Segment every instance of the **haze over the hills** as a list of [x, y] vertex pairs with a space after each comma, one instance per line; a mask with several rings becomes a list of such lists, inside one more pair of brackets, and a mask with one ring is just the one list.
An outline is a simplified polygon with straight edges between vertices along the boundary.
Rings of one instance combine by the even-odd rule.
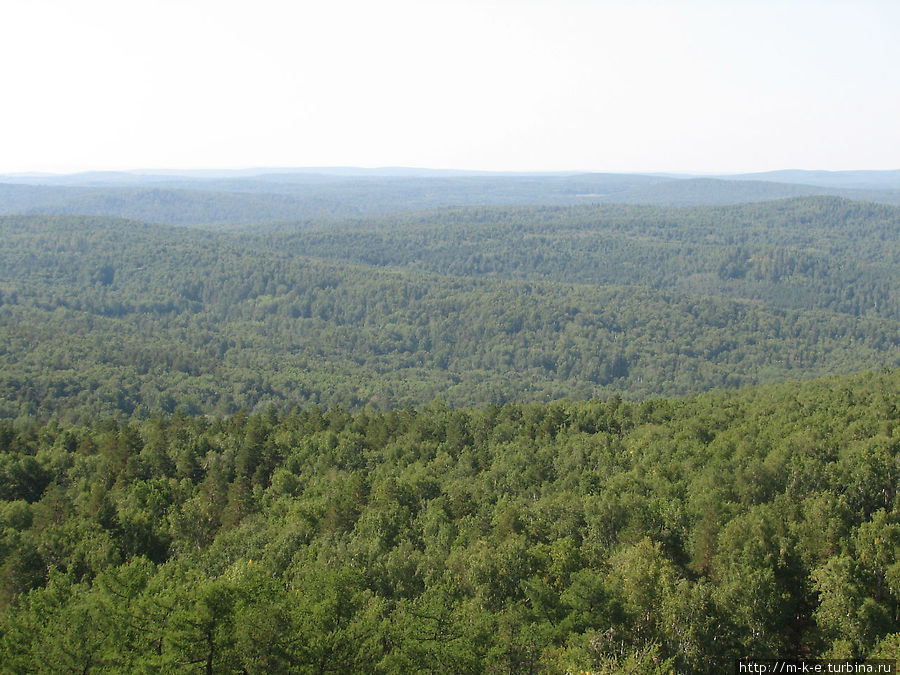
[[597, 203], [618, 203], [681, 206], [734, 204], [804, 196], [828, 195], [873, 202], [900, 204], [900, 172], [821, 172], [808, 176], [819, 184], [797, 182], [806, 173], [785, 171], [760, 178], [787, 178], [781, 182], [757, 180], [755, 176], [696, 177], [685, 175], [574, 173], [494, 173], [401, 168], [367, 169], [349, 167], [338, 169], [319, 168], [130, 172], [96, 172], [62, 175], [0, 176], [0, 214], [35, 213], [126, 217], [145, 221], [183, 225], [227, 225], [307, 219], [360, 217], [429, 208], [477, 205], [573, 205]]
[[860, 658], [900, 664], [900, 388], [900, 3], [892, 0], [416, 0], [15, 1], [0, 2], [0, 401], [0, 672], [257, 673], [719, 674], [766, 657], [805, 671], [815, 657], [857, 672]]

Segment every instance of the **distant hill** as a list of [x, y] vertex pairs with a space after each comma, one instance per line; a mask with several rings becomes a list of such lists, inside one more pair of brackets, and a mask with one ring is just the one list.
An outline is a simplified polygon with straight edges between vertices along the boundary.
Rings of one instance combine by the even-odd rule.
[[819, 171], [797, 170], [781, 170], [759, 173], [743, 174], [727, 176], [717, 176], [721, 179], [762, 181], [821, 186], [833, 188], [900, 191], [900, 170], [886, 171]]
[[0, 418], [124, 416], [144, 417], [161, 412], [225, 415], [238, 409], [311, 404], [390, 408], [424, 404], [439, 397], [452, 406], [596, 396], [638, 398], [900, 365], [900, 209], [826, 197], [739, 206], [677, 208], [616, 205], [564, 207], [471, 207], [283, 229], [262, 227], [258, 233], [226, 233], [85, 216], [17, 216], [0, 218]]
[[[648, 186], [634, 187], [615, 195], [611, 195], [605, 200], [621, 203], [672, 206], [720, 205], [767, 201], [792, 197], [830, 195], [850, 196], [845, 190], [833, 189], [807, 185], [800, 185], [760, 181], [734, 181], [709, 178], [693, 178], [670, 180]], [[860, 199], [874, 201], [881, 201], [877, 195], [867, 194]]]
[[756, 301], [794, 309], [817, 309], [900, 319], [900, 207], [852, 201], [833, 197], [803, 197], [741, 205], [677, 207], [613, 204], [560, 207], [464, 207], [402, 214], [316, 226], [286, 223], [277, 227], [261, 226], [279, 251], [344, 261], [470, 277], [490, 277], [578, 283], [649, 286], [657, 289]]
[[[259, 172], [220, 172], [176, 174], [143, 174], [101, 172], [63, 176], [0, 176], [0, 214], [43, 214], [123, 217], [164, 224], [208, 226], [247, 225], [289, 220], [354, 218], [433, 208], [482, 205], [489, 206], [575, 205], [597, 203], [619, 203], [670, 206], [725, 205], [813, 195], [832, 195], [861, 201], [900, 204], [900, 190], [851, 188], [849, 178], [843, 182], [834, 177], [832, 186], [752, 180], [747, 177], [690, 178], [636, 174], [462, 174], [407, 169], [355, 170], [265, 170]], [[856, 185], [891, 185], [889, 172], [875, 172], [879, 176], [858, 180]], [[783, 172], [795, 178], [799, 172]]]
[[[0, 184], [0, 214], [32, 214], [100, 216], [126, 218], [171, 225], [214, 225], [251, 223], [310, 217], [329, 217], [335, 214], [338, 204], [311, 195], [305, 199], [283, 194], [252, 194], [224, 191], [196, 190], [149, 187], [89, 187]], [[341, 215], [352, 215], [341, 211]]]

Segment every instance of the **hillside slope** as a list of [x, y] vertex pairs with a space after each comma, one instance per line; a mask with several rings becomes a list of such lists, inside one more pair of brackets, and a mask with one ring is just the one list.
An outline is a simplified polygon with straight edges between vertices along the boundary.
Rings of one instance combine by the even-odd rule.
[[[748, 301], [686, 294], [639, 285], [617, 286], [443, 275], [303, 257], [279, 238], [234, 236], [114, 220], [34, 217], [0, 219], [0, 417], [60, 416], [66, 419], [103, 415], [144, 417], [161, 412], [230, 414], [238, 409], [313, 403], [388, 408], [424, 404], [438, 397], [453, 405], [614, 396], [640, 398], [900, 364], [900, 322], [890, 315], [854, 315], [820, 307], [810, 310], [769, 307]], [[649, 276], [656, 268], [652, 259], [644, 268]]]
[[169, 671], [200, 661], [219, 671], [408, 673], [423, 672], [728, 672], [737, 658], [898, 658], [900, 597], [900, 373], [893, 371], [634, 404], [617, 400], [452, 410], [440, 405], [382, 413], [310, 408], [217, 420], [171, 416], [138, 423], [0, 427], [0, 660], [7, 669]]
[[38, 183], [4, 183], [0, 177], [0, 214], [42, 214], [123, 217], [164, 224], [215, 227], [256, 224], [299, 219], [333, 219], [362, 217], [429, 208], [478, 205], [576, 205], [600, 203], [648, 204], [670, 206], [731, 204], [812, 195], [831, 195], [866, 201], [900, 204], [900, 190], [869, 190], [790, 183], [617, 174], [474, 176], [321, 176], [307, 173], [225, 178], [159, 177], [146, 178], [122, 176], [115, 178], [62, 181], [58, 184]]

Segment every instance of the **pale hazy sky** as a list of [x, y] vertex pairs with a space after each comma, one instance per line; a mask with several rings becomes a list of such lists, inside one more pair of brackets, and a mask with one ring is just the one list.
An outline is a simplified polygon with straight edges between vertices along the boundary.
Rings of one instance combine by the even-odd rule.
[[894, 0], [631, 0], [324, 0], [320, 2], [263, 0], [0, 0], [0, 172], [159, 168], [222, 168], [300, 166], [405, 166], [459, 169], [736, 172], [789, 168], [822, 169], [900, 169], [900, 1]]

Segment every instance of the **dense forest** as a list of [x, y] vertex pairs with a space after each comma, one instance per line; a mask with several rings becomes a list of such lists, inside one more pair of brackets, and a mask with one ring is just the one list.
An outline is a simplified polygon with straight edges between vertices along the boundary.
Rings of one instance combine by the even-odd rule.
[[791, 178], [781, 183], [778, 174], [765, 180], [686, 177], [631, 174], [568, 174], [482, 175], [424, 174], [411, 171], [397, 174], [373, 172], [347, 175], [309, 172], [240, 175], [227, 177], [171, 176], [103, 173], [78, 176], [0, 177], [0, 214], [90, 215], [127, 218], [174, 225], [220, 226], [303, 219], [366, 217], [439, 207], [497, 205], [513, 206], [615, 204], [653, 204], [662, 206], [723, 205], [817, 195], [829, 195], [863, 201], [900, 205], [900, 180], [891, 172], [877, 172], [867, 179], [839, 174], [817, 184], [802, 184]]
[[[900, 208], [791, 190], [779, 201], [712, 206], [709, 194], [772, 194], [766, 183], [609, 176], [513, 177], [268, 177], [197, 180], [155, 178], [151, 185], [0, 185], [0, 199], [18, 199], [18, 211], [41, 210], [52, 192], [60, 212], [0, 216], [0, 672], [720, 673], [746, 658], [900, 658]], [[703, 201], [643, 197], [644, 205], [590, 203], [603, 188], [620, 203], [645, 191], [705, 194], [705, 206], [648, 205]]]
[[265, 226], [265, 231], [284, 233], [269, 240], [272, 247], [309, 255], [464, 276], [486, 276], [611, 285], [638, 285], [708, 296], [748, 298], [778, 306], [800, 309], [825, 309], [849, 314], [900, 318], [900, 208], [831, 198], [805, 198], [716, 208], [667, 208], [636, 206], [448, 209], [347, 223], [338, 227]]
[[217, 419], [176, 415], [122, 423], [0, 425], [0, 661], [7, 672], [117, 672], [381, 672], [608, 673], [729, 672], [739, 657], [900, 657], [900, 443], [900, 375], [889, 371], [678, 399], [587, 401], [453, 409], [439, 405], [379, 412], [310, 407]]
[[371, 406], [381, 410], [442, 400], [451, 405], [680, 394], [900, 364], [900, 209], [821, 198], [740, 207], [691, 209], [625, 207], [441, 210], [359, 222], [289, 225], [230, 234], [89, 217], [17, 216], [0, 219], [0, 415], [14, 419], [58, 417], [71, 422], [96, 416], [141, 417], [168, 412], [225, 414], [295, 404]]

